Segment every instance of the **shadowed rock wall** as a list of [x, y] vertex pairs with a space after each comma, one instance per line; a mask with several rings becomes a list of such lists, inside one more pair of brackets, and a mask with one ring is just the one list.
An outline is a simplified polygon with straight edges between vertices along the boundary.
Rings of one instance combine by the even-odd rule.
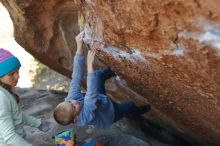
[[[112, 67], [123, 80], [122, 80], [126, 86], [139, 94], [152, 104], [155, 113], [154, 116], [164, 121], [186, 133], [198, 138], [212, 143], [219, 144], [220, 130], [220, 105], [219, 101], [220, 95], [220, 11], [220, 4], [218, 0], [190, 0], [186, 1], [182, 0], [128, 0], [112, 1], [96, 0], [74, 1], [61, 0], [53, 1], [20, 1], [18, 2], [1, 0], [9, 11], [14, 23], [16, 40], [29, 52], [42, 62], [61, 73], [68, 76], [70, 72], [72, 57], [75, 48], [74, 37], [78, 32], [76, 5], [85, 19], [85, 43], [91, 47], [97, 49], [97, 55], [104, 63]], [[146, 100], [139, 99], [141, 102]]]
[[78, 18], [78, 12], [75, 6], [74, 1], [70, 0], [55, 0], [57, 1], [49, 0], [45, 1], [43, 0], [31, 1], [33, 0], [9, 1], [3, 0], [1, 1], [8, 10], [12, 19], [14, 26], [14, 31], [16, 41], [37, 59], [53, 69], [67, 76], [70, 76], [72, 63], [72, 55], [76, 46], [75, 41], [75, 36], [79, 33], [77, 20]]

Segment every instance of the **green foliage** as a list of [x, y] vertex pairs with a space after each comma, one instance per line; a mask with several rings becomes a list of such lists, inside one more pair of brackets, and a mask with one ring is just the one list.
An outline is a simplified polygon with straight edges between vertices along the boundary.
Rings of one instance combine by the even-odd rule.
[[84, 24], [84, 20], [83, 15], [79, 14], [78, 17], [78, 24], [81, 32], [82, 28], [83, 30]]
[[56, 72], [39, 62], [37, 62], [35, 73], [36, 73], [32, 81], [33, 85], [33, 87], [42, 89], [57, 90], [68, 91], [70, 79]]

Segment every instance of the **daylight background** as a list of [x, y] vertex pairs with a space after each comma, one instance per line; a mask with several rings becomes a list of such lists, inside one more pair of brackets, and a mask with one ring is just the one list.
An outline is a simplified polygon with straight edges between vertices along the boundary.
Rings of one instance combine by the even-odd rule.
[[17, 86], [19, 87], [26, 88], [32, 87], [36, 88], [45, 89], [60, 90], [64, 90], [66, 91], [69, 85], [70, 79], [69, 79], [62, 75], [50, 69], [36, 60], [27, 52], [15, 41], [13, 31], [14, 31], [13, 26], [12, 20], [10, 18], [9, 14], [4, 6], [0, 3], [0, 48], [3, 48], [8, 50], [17, 57], [18, 57], [22, 65], [20, 69], [20, 78]]

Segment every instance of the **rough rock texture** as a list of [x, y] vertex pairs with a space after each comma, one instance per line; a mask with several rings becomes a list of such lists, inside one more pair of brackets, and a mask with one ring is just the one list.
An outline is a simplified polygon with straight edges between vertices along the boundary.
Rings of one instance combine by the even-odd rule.
[[[72, 57], [75, 47], [74, 40], [74, 36], [78, 31], [76, 5], [85, 19], [85, 42], [92, 48], [97, 49], [98, 57], [106, 64], [112, 67], [123, 80], [127, 84], [128, 88], [136, 92], [153, 105], [154, 112], [154, 116], [166, 122], [182, 131], [200, 139], [220, 145], [220, 102], [220, 42], [220, 4], [218, 0], [165, 0], [122, 0], [118, 1], [90, 0], [75, 0], [75, 5], [73, 0], [42, 1], [44, 0], [34, 1], [29, 0], [17, 1], [11, 1], [1, 0], [8, 10], [14, 22], [16, 40], [28, 51], [41, 61], [55, 70], [68, 76], [70, 72]], [[145, 101], [140, 98], [139, 101]]]
[[30, 0], [26, 0], [12, 1], [0, 0], [5, 6], [8, 10], [13, 21], [16, 41], [37, 59], [53, 69], [57, 71], [62, 73], [67, 76], [70, 76], [70, 69], [72, 65], [72, 55], [76, 46], [74, 37], [79, 33], [77, 20], [78, 18], [78, 12], [75, 6], [74, 1], [70, 0], [58, 0], [54, 1], [50, 0], [47, 1], [41, 0], [34, 1]]

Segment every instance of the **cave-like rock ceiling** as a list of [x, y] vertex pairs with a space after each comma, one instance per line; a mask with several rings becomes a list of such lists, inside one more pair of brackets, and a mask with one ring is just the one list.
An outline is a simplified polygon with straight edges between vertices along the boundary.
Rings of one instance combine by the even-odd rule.
[[117, 1], [111, 0], [37, 0], [21, 0], [17, 1], [1, 0], [9, 12], [14, 24], [16, 41], [36, 58], [51, 68], [64, 75], [70, 77], [72, 64], [72, 57], [76, 49], [75, 37], [79, 32], [80, 27], [84, 26], [85, 34], [84, 42], [92, 49], [96, 49], [99, 60], [114, 70], [119, 76], [119, 81], [128, 87], [124, 92], [119, 95], [121, 99], [125, 93], [136, 92], [132, 98], [141, 102], [148, 101], [152, 106], [152, 112], [150, 116], [163, 121], [194, 137], [219, 145], [220, 143], [220, 80], [220, 4], [219, 0], [124, 0]]

